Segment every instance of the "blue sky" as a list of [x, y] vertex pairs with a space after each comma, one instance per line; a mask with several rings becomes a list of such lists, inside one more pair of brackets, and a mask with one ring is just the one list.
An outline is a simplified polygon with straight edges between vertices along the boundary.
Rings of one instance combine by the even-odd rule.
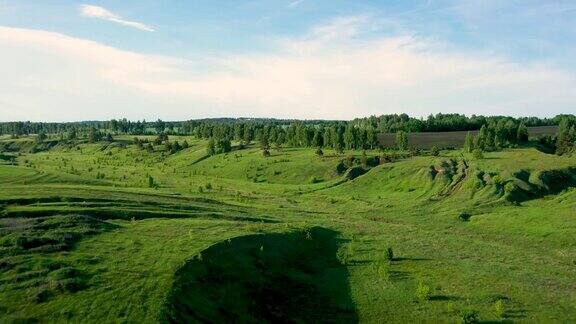
[[572, 1], [431, 0], [413, 1], [322, 0], [182, 1], [169, 0], [79, 1], [0, 0], [0, 88], [0, 120], [51, 120], [106, 119], [118, 117], [180, 119], [228, 116], [299, 118], [350, 118], [372, 114], [403, 113], [420, 116], [441, 112], [546, 116], [576, 112], [576, 3]]

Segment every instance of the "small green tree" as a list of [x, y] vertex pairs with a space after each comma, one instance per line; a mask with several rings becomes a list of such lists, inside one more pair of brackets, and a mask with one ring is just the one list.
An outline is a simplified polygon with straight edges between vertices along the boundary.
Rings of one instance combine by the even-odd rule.
[[67, 138], [69, 139], [67, 140], [73, 140], [77, 139], [77, 131], [75, 127], [72, 127], [68, 132]]
[[95, 143], [101, 140], [102, 135], [101, 134], [95, 127], [90, 127], [88, 137], [88, 141], [91, 143]]
[[213, 138], [210, 138], [207, 145], [207, 154], [211, 156], [215, 154], [215, 142]]
[[155, 188], [156, 186], [154, 179], [151, 175], [148, 175], [148, 179], [147, 177], [148, 183], [148, 187], [151, 188]]
[[461, 311], [460, 310], [459, 314], [461, 318], [461, 323], [466, 324], [474, 324], [478, 322], [478, 317], [479, 315], [477, 311], [470, 309], [465, 309]]
[[404, 151], [408, 149], [408, 138], [406, 132], [402, 131], [398, 131], [396, 134], [396, 145], [398, 149], [399, 150]]
[[432, 290], [431, 290], [430, 286], [429, 286], [422, 282], [419, 282], [419, 283], [416, 290], [416, 296], [419, 300], [424, 301], [428, 301], [431, 297]]
[[474, 149], [473, 153], [473, 157], [478, 160], [483, 159], [484, 157], [484, 155], [482, 149], [478, 148]]
[[471, 153], [474, 149], [475, 147], [474, 142], [474, 138], [470, 132], [467, 132], [464, 145], [464, 151], [467, 153]]
[[520, 123], [517, 130], [516, 139], [519, 143], [524, 143], [528, 141], [529, 136], [527, 127], [523, 124], [525, 123]]
[[42, 131], [37, 135], [36, 140], [37, 143], [41, 143], [45, 141], [47, 138], [47, 136], [45, 132]]
[[500, 299], [495, 302], [494, 307], [495, 315], [500, 318], [504, 318], [506, 314], [505, 314], [506, 312], [505, 307], [504, 300]]
[[392, 247], [388, 247], [385, 252], [385, 259], [389, 261], [393, 261], [394, 257], [394, 255]]

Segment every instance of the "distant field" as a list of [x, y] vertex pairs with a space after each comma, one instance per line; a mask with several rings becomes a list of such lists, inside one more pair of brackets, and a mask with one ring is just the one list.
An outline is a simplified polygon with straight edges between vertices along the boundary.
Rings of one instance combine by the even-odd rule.
[[[469, 131], [457, 131], [453, 132], [440, 132], [418, 133], [410, 133], [408, 136], [409, 145], [416, 148], [429, 149], [434, 146], [441, 148], [459, 148], [463, 146], [467, 132]], [[529, 127], [528, 129], [530, 137], [536, 137], [544, 135], [555, 135], [557, 131], [558, 126], [542, 126], [540, 127]], [[386, 147], [390, 147], [395, 146], [395, 133], [385, 133], [379, 135], [379, 140], [382, 145]], [[471, 134], [475, 135], [479, 131], [470, 131]]]

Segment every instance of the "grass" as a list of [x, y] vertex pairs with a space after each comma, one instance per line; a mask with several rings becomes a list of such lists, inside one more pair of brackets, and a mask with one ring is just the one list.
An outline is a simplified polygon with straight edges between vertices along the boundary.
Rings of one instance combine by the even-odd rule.
[[[118, 137], [116, 145], [92, 144], [57, 145], [33, 154], [26, 143], [22, 152], [4, 152], [5, 159], [0, 164], [0, 282], [0, 321], [37, 320], [44, 322], [157, 322], [203, 318], [229, 320], [234, 317], [273, 322], [291, 317], [306, 321], [329, 321], [332, 315], [347, 322], [459, 322], [464, 315], [476, 312], [481, 321], [569, 322], [576, 314], [576, 243], [576, 191], [569, 182], [555, 190], [540, 175], [576, 167], [575, 157], [560, 157], [525, 148], [486, 153], [481, 161], [464, 154], [466, 167], [459, 151], [442, 151], [439, 157], [417, 156], [379, 165], [351, 180], [336, 171], [338, 163], [348, 155], [360, 156], [362, 152], [346, 152], [343, 156], [326, 149], [324, 157], [315, 156], [314, 149], [275, 149], [267, 159], [256, 146], [206, 158], [204, 141], [186, 138], [191, 147], [170, 156], [160, 145], [152, 152], [138, 150], [127, 138]], [[503, 189], [508, 182], [527, 186], [522, 200], [514, 199]], [[148, 174], [160, 187], [148, 188]], [[465, 223], [457, 217], [464, 212], [471, 216]], [[226, 307], [216, 308], [214, 300], [224, 300]], [[495, 312], [496, 302], [506, 306], [504, 311]], [[426, 299], [417, 295], [426, 286]], [[274, 306], [270, 299], [286, 301]], [[387, 256], [389, 247], [393, 249], [393, 259]], [[381, 153], [369, 150], [369, 157]]]

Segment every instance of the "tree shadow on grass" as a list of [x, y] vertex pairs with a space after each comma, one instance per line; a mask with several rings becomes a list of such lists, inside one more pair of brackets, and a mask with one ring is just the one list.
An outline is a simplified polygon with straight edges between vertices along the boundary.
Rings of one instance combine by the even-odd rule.
[[336, 257], [338, 246], [342, 243], [337, 238], [337, 232], [323, 228], [315, 227], [310, 229], [291, 233], [252, 235], [240, 237], [217, 244], [204, 251], [177, 271], [174, 284], [166, 300], [161, 318], [163, 322], [177, 323], [186, 322], [234, 323], [295, 323], [306, 322], [329, 323], [357, 323], [358, 319], [350, 294], [347, 268], [340, 265]]
[[425, 258], [420, 258], [402, 257], [396, 257], [392, 260], [395, 261], [430, 261], [433, 259]]
[[445, 295], [434, 295], [430, 297], [431, 302], [432, 301], [454, 301], [461, 300], [462, 298], [457, 296]]

